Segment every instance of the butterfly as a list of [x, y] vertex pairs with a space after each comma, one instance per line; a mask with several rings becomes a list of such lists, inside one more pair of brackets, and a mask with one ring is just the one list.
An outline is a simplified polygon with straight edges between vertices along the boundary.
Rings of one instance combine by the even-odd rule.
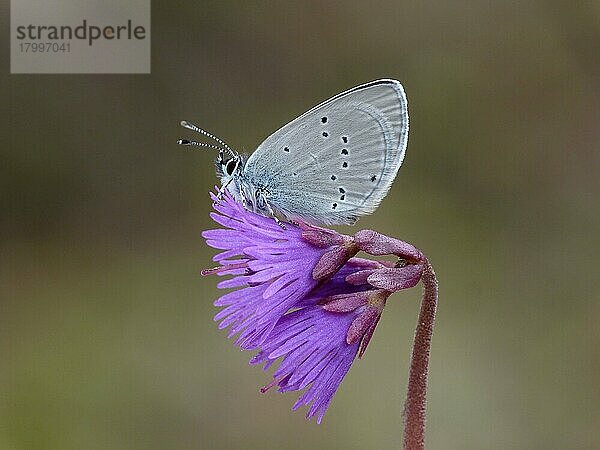
[[216, 164], [221, 183], [218, 199], [227, 191], [248, 210], [274, 219], [284, 227], [278, 216], [290, 221], [321, 225], [353, 224], [359, 217], [373, 212], [388, 192], [403, 161], [408, 141], [409, 122], [406, 95], [400, 82], [392, 79], [381, 79], [349, 89], [319, 104], [282, 127], [266, 138], [250, 156], [239, 154], [218, 137], [186, 121], [182, 121], [180, 125], [215, 140], [216, 145], [181, 139], [176, 143], [218, 149]]

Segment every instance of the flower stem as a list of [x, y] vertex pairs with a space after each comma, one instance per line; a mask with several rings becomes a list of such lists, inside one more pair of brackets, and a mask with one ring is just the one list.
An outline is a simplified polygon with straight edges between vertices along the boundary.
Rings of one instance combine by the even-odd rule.
[[404, 420], [405, 424], [404, 435], [404, 450], [424, 450], [425, 440], [426, 397], [429, 357], [438, 297], [438, 284], [433, 268], [426, 257], [422, 276], [423, 296], [414, 338], [406, 400], [404, 407]]

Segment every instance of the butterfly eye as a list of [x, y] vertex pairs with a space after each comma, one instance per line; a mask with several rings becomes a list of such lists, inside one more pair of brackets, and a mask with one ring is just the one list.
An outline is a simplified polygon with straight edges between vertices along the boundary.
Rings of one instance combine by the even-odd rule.
[[228, 175], [232, 175], [236, 167], [236, 162], [234, 159], [230, 159], [226, 164], [226, 172]]

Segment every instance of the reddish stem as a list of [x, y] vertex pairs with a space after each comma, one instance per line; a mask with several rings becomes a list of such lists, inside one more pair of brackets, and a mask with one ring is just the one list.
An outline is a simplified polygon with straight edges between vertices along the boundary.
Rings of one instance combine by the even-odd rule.
[[404, 436], [404, 450], [424, 450], [425, 440], [426, 397], [429, 357], [438, 297], [438, 283], [433, 269], [427, 258], [425, 258], [422, 276], [423, 290], [423, 295], [418, 322], [415, 332], [406, 399], [404, 409], [404, 419], [405, 423]]

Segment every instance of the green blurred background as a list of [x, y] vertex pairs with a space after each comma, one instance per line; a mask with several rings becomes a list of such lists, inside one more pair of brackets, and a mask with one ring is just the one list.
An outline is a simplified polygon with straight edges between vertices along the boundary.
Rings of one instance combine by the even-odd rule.
[[[450, 2], [154, 2], [152, 6], [152, 75], [9, 75], [8, 45], [2, 45], [0, 165], [0, 449], [75, 449], [318, 448], [375, 449], [398, 448], [402, 436], [401, 413], [420, 292], [418, 288], [392, 297], [365, 358], [353, 366], [320, 426], [289, 410], [297, 395], [259, 394], [269, 376], [246, 364], [251, 354], [239, 352], [213, 322], [216, 279], [199, 277], [215, 252], [204, 245], [199, 233], [210, 226], [208, 192], [216, 182], [211, 153], [175, 146], [176, 139], [190, 134], [178, 126], [180, 119], [195, 121], [241, 150], [251, 151], [273, 130], [329, 96], [363, 82], [387, 76], [402, 80], [409, 98], [411, 131], [407, 156], [393, 188], [376, 213], [357, 223], [414, 243], [430, 256], [439, 276], [441, 296], [432, 353], [428, 415], [428, 449], [600, 449], [600, 316], [598, 263], [600, 219], [600, 3], [596, 1]], [[9, 6], [5, 0], [0, 8], [0, 28], [8, 40]]]

